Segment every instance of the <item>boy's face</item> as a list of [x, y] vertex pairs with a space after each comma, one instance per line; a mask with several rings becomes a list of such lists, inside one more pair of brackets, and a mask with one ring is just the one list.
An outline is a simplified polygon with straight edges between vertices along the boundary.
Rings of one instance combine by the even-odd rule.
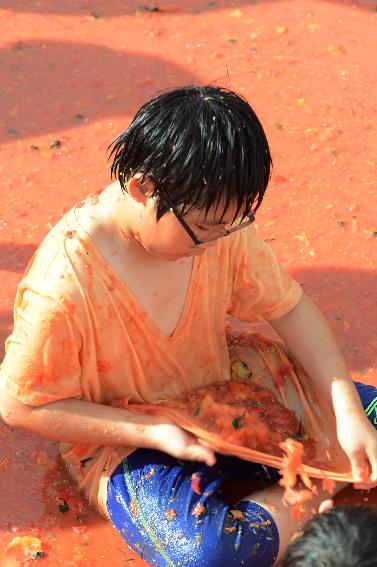
[[[202, 255], [207, 249], [216, 245], [217, 239], [225, 236], [225, 229], [231, 225], [236, 211], [236, 206], [230, 206], [221, 219], [223, 207], [211, 208], [206, 216], [204, 211], [192, 211], [184, 216], [184, 220], [199, 240], [211, 240], [202, 244], [196, 245], [191, 237], [179, 221], [173, 211], [168, 211], [157, 223], [156, 214], [155, 199], [146, 193], [146, 199], [138, 204], [139, 214], [134, 217], [134, 236], [151, 256], [169, 261], [175, 261], [184, 257]], [[131, 196], [134, 191], [130, 190]], [[240, 221], [235, 220], [235, 224]]]
[[224, 228], [232, 222], [234, 214], [234, 207], [227, 211], [226, 215], [221, 220], [221, 210], [210, 209], [205, 218], [204, 212], [196, 211], [192, 211], [183, 218], [199, 240], [214, 239], [210, 241], [202, 244], [196, 245], [189, 234], [178, 220], [172, 211], [167, 212], [157, 223], [155, 204], [154, 199], [149, 212], [138, 225], [138, 229], [135, 235], [148, 253], [156, 257], [166, 260], [174, 261], [184, 257], [202, 255], [207, 249], [216, 245], [217, 239], [224, 236]]

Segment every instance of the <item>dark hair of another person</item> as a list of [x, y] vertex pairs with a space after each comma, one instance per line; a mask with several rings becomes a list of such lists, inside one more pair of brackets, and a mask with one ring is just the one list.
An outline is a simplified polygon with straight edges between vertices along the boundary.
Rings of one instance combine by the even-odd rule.
[[221, 216], [225, 214], [231, 204], [238, 206], [234, 218], [255, 212], [261, 203], [269, 180], [272, 163], [268, 143], [262, 126], [255, 113], [244, 98], [227, 89], [214, 86], [197, 86], [193, 85], [162, 93], [142, 106], [127, 129], [118, 136], [110, 145], [111, 150], [109, 159], [113, 158], [110, 174], [119, 180], [122, 190], [126, 191], [127, 182], [133, 174], [140, 173], [153, 180], [155, 187], [153, 195], [156, 199], [156, 216], [158, 220], [171, 208], [164, 195], [168, 194], [168, 201], [181, 208], [182, 215], [193, 210], [204, 210], [207, 215], [209, 207], [222, 205]]
[[377, 511], [363, 506], [336, 506], [320, 514], [306, 524], [301, 532], [288, 546], [278, 567], [377, 567]]

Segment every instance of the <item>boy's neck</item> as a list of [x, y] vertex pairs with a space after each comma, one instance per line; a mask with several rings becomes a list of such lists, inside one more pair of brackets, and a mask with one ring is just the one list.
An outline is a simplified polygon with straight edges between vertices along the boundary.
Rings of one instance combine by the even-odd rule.
[[[139, 213], [137, 206], [131, 198], [122, 192], [118, 182], [115, 182], [107, 187], [101, 194], [96, 204], [94, 214], [90, 215], [89, 226], [89, 233], [97, 248], [106, 258], [118, 256], [120, 260], [125, 257], [136, 265], [162, 266], [176, 264], [176, 262], [165, 260], [149, 254], [140, 242], [138, 232], [133, 222]], [[193, 257], [180, 259], [189, 264], [192, 263]]]

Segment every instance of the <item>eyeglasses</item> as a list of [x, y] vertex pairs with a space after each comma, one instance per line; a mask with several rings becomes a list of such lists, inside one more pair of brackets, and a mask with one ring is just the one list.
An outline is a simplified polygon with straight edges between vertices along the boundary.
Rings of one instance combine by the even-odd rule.
[[168, 196], [165, 197], [170, 207], [170, 211], [173, 212], [177, 219], [189, 235], [193, 241], [195, 245], [198, 245], [210, 242], [229, 235], [232, 233], [247, 227], [252, 224], [255, 220], [254, 214], [247, 215], [246, 219], [237, 225], [229, 229], [225, 228], [217, 232], [221, 232], [221, 234], [204, 239], [199, 239], [180, 213], [171, 202]]
[[[172, 202], [167, 193], [163, 194], [164, 199], [169, 206], [170, 210], [175, 216], [185, 230], [188, 234], [196, 246], [199, 245], [210, 242], [229, 235], [250, 225], [255, 221], [255, 217], [253, 212], [246, 216], [246, 220], [243, 221], [237, 225], [229, 229], [225, 228], [221, 231], [220, 230], [221, 234], [204, 239], [199, 239], [192, 229], [184, 219], [183, 215], [179, 212]], [[152, 175], [148, 174], [148, 176], [154, 184], [155, 181]]]

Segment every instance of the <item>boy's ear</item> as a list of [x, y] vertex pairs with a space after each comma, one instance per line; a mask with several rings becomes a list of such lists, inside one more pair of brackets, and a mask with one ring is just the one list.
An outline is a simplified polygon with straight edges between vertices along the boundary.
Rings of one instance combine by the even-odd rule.
[[147, 199], [153, 194], [154, 186], [152, 181], [146, 177], [143, 179], [142, 174], [134, 174], [129, 180], [127, 185], [127, 189], [130, 196], [136, 201], [144, 205], [144, 207], [147, 203]]

